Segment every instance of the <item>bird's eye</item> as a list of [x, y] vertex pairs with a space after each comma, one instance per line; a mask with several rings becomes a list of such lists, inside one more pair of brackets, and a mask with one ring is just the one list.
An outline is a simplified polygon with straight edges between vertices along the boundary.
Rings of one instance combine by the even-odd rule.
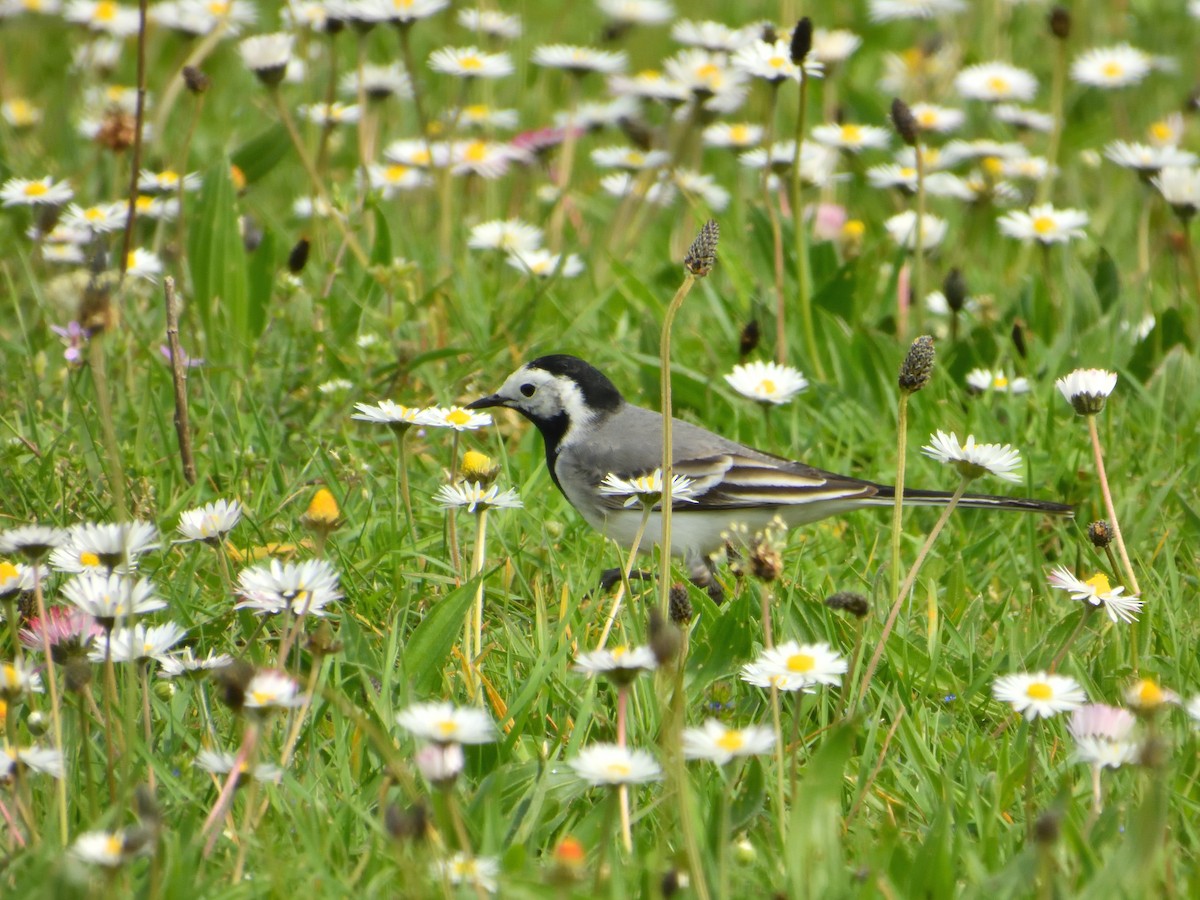
[[530, 383], [522, 384], [519, 389], [522, 395], [527, 398], [532, 397], [536, 391], [536, 386]]

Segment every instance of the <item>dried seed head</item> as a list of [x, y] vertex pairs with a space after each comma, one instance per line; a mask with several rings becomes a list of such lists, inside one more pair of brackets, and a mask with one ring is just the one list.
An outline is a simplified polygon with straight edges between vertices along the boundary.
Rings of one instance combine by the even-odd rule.
[[242, 659], [236, 659], [227, 665], [213, 671], [212, 677], [220, 686], [222, 690], [221, 696], [224, 702], [235, 712], [241, 711], [245, 701], [245, 690], [255, 673], [254, 666]]
[[830, 595], [824, 602], [829, 609], [846, 611], [857, 618], [863, 618], [870, 612], [869, 600], [863, 595], [855, 592], [844, 591]]
[[1065, 40], [1069, 37], [1071, 29], [1071, 16], [1069, 11], [1065, 7], [1057, 6], [1050, 11], [1048, 18], [1048, 23], [1051, 34], [1056, 38], [1060, 40]]
[[1097, 520], [1090, 523], [1087, 530], [1088, 538], [1095, 547], [1102, 550], [1108, 547], [1114, 539], [1114, 534], [1111, 526], [1106, 520]]
[[900, 369], [898, 381], [900, 389], [904, 392], [910, 394], [920, 390], [929, 384], [932, 376], [935, 358], [934, 341], [930, 335], [922, 335], [913, 341]]
[[811, 50], [813, 39], [813, 27], [810, 17], [804, 17], [799, 20], [792, 33], [790, 49], [792, 63], [801, 67]]
[[705, 277], [710, 273], [717, 259], [717, 247], [719, 239], [719, 226], [715, 220], [710, 219], [704, 225], [691, 245], [685, 257], [684, 262], [686, 269], [695, 277]]
[[898, 98], [894, 98], [891, 107], [891, 117], [894, 127], [904, 143], [912, 147], [916, 147], [919, 136], [919, 125], [909, 106]]
[[740, 356], [744, 358], [754, 351], [758, 347], [761, 336], [759, 322], [755, 319], [749, 321], [743, 328], [741, 332], [739, 344], [739, 350]]
[[761, 26], [759, 34], [759, 39], [766, 43], [773, 44], [779, 39], [777, 31], [774, 24], [770, 22], [764, 22]]
[[943, 294], [950, 309], [955, 313], [959, 312], [964, 308], [968, 292], [966, 281], [960, 269], [954, 267], [949, 270], [943, 282]]
[[782, 570], [783, 563], [780, 551], [768, 541], [764, 540], [758, 543], [753, 547], [750, 558], [750, 566], [752, 574], [757, 578], [765, 582], [770, 582], [777, 580]]
[[135, 810], [138, 817], [143, 823], [157, 827], [163, 820], [162, 810], [156, 798], [153, 790], [147, 784], [139, 784], [135, 790], [134, 799]]
[[65, 668], [65, 683], [67, 691], [73, 693], [81, 693], [87, 690], [92, 681], [92, 666], [86, 658], [74, 658], [67, 661]]
[[679, 583], [674, 583], [671, 588], [669, 595], [669, 617], [671, 622], [679, 626], [685, 626], [692, 621], [694, 613], [686, 585]]
[[651, 609], [649, 618], [648, 643], [660, 667], [668, 665], [678, 656], [682, 643], [682, 636], [679, 628], [671, 621], [664, 618], [657, 606]]
[[429, 824], [429, 811], [423, 803], [419, 802], [411, 807], [403, 808], [396, 804], [390, 804], [385, 810], [385, 826], [390, 835], [396, 840], [417, 842], [425, 838]]
[[306, 647], [314, 657], [321, 657], [338, 654], [343, 648], [343, 643], [335, 639], [332, 627], [327, 619], [322, 618], [317, 627], [307, 640]]
[[99, 145], [115, 153], [123, 152], [134, 145], [136, 133], [136, 117], [116, 107], [112, 107], [106, 111], [93, 139]]
[[188, 90], [192, 93], [197, 95], [202, 94], [207, 91], [211, 84], [211, 79], [202, 71], [198, 68], [191, 66], [185, 66], [182, 71], [184, 82]]
[[1052, 845], [1058, 841], [1060, 834], [1060, 824], [1061, 814], [1055, 810], [1047, 810], [1037, 818], [1034, 825], [1033, 834], [1035, 842], [1041, 845]]
[[310, 240], [306, 237], [302, 237], [294, 246], [288, 255], [287, 264], [288, 270], [294, 275], [300, 274], [306, 266], [309, 257], [310, 247]]

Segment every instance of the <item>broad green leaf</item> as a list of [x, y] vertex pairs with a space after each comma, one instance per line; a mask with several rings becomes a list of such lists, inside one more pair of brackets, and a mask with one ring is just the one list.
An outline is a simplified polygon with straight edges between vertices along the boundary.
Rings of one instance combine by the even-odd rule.
[[412, 685], [416, 696], [422, 696], [435, 692], [440, 683], [447, 660], [456, 641], [461, 635], [468, 611], [474, 599], [478, 578], [463, 584], [438, 601], [414, 630], [402, 653], [401, 664]]

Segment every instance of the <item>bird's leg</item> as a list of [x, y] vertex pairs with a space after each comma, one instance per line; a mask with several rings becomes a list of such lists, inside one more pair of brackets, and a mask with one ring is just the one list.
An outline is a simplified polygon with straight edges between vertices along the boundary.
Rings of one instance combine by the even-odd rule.
[[[622, 569], [618, 567], [603, 570], [600, 577], [599, 586], [601, 592], [607, 592], [622, 581]], [[653, 573], [643, 570], [631, 570], [628, 576], [630, 581], [637, 580], [649, 580], [653, 578]]]

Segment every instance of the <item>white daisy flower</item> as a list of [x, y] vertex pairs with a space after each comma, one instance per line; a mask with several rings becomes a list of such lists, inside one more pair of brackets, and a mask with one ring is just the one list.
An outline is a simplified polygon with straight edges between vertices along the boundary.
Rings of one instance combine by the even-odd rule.
[[457, 707], [447, 702], [424, 702], [410, 705], [397, 714], [396, 721], [404, 729], [416, 737], [440, 744], [481, 744], [494, 742], [497, 738], [496, 727], [491, 718], [483, 711], [472, 707]]
[[457, 20], [462, 27], [485, 36], [512, 40], [520, 37], [522, 33], [522, 24], [519, 16], [494, 10], [465, 8], [458, 11]]
[[484, 427], [490, 427], [493, 423], [493, 419], [490, 413], [478, 413], [457, 406], [445, 407], [432, 407], [422, 410], [418, 418], [418, 424], [433, 427], [450, 428], [456, 431], [472, 431]]
[[671, 171], [672, 181], [685, 197], [693, 198], [714, 212], [721, 212], [729, 205], [730, 193], [717, 183], [715, 177], [691, 169], [677, 168]]
[[[800, 80], [800, 68], [792, 61], [790, 40], [780, 39], [773, 42], [758, 40], [738, 50], [731, 59], [732, 66], [746, 75], [774, 83], [779, 83], [788, 80]], [[823, 74], [823, 65], [810, 55], [804, 62], [804, 73], [809, 78], [820, 78]]]
[[549, 277], [556, 274], [563, 278], [574, 278], [584, 271], [585, 266], [581, 258], [576, 254], [569, 254], [560, 262], [561, 255], [552, 253], [544, 248], [520, 253], [510, 253], [506, 260], [509, 266], [530, 275], [538, 277]]
[[450, 146], [444, 142], [427, 142], [422, 139], [402, 139], [390, 143], [383, 151], [384, 158], [391, 163], [420, 168], [443, 167], [449, 163], [451, 153]]
[[82, 863], [116, 869], [140, 855], [149, 855], [153, 849], [153, 842], [134, 839], [124, 830], [115, 832], [99, 831], [85, 832], [76, 838], [69, 851], [71, 856]]
[[1067, 676], [1042, 672], [1013, 674], [997, 678], [993, 684], [993, 696], [1000, 701], [1010, 703], [1015, 711], [1024, 715], [1026, 719], [1048, 718], [1059, 713], [1073, 710], [1084, 704], [1087, 699], [1085, 692], [1075, 680]]
[[182, 513], [177, 528], [185, 541], [201, 541], [212, 544], [218, 544], [240, 521], [242, 514], [242, 508], [238, 500], [230, 501], [221, 499]]
[[161, 259], [152, 251], [141, 248], [136, 248], [127, 254], [126, 273], [129, 277], [138, 278], [154, 283], [163, 271], [163, 265]]
[[0, 104], [0, 117], [15, 129], [21, 129], [30, 128], [40, 123], [42, 119], [42, 111], [23, 98], [15, 97]]
[[[602, 496], [615, 497], [626, 497], [623, 506], [628, 508], [638, 504], [652, 508], [661, 502], [663, 491], [662, 468], [656, 468], [651, 474], [625, 479], [613, 473], [607, 473], [599, 485], [599, 491]], [[672, 474], [672, 501], [694, 502], [692, 496], [694, 492], [692, 479], [682, 474]]]
[[38, 666], [28, 659], [22, 659], [11, 662], [0, 662], [0, 697], [9, 704], [28, 693], [41, 693], [43, 689], [41, 677], [37, 670]]
[[535, 46], [530, 59], [536, 65], [546, 68], [562, 69], [573, 74], [580, 75], [593, 72], [611, 75], [624, 71], [628, 63], [628, 57], [622, 52], [613, 52], [597, 50], [589, 47], [561, 44]]
[[1012, 211], [1000, 217], [996, 222], [1002, 234], [1026, 242], [1035, 241], [1041, 244], [1066, 243], [1073, 239], [1086, 237], [1085, 226], [1090, 222], [1087, 212], [1074, 209], [1055, 209], [1050, 203], [1032, 207], [1027, 211]]
[[518, 218], [503, 220], [491, 220], [472, 227], [468, 239], [468, 248], [480, 250], [499, 250], [521, 255], [540, 249], [543, 239], [542, 229]]
[[499, 109], [483, 104], [472, 104], [459, 108], [448, 110], [444, 118], [448, 122], [457, 122], [460, 127], [468, 128], [473, 127], [500, 129], [515, 129], [519, 123], [519, 115], [516, 109]]
[[[739, 107], [747, 91], [745, 74], [729, 65], [724, 58], [703, 50], [684, 50], [663, 62], [664, 78], [683, 86], [688, 93], [705, 99], [705, 105], [710, 109], [727, 110]], [[719, 97], [722, 102], [716, 104]]]
[[755, 147], [761, 142], [764, 130], [761, 125], [749, 123], [716, 123], [705, 128], [702, 138], [705, 145], [710, 147], [743, 148]]
[[63, 17], [66, 21], [86, 26], [91, 31], [104, 33], [119, 38], [127, 37], [137, 34], [140, 26], [140, 16], [137, 8], [133, 6], [123, 6], [109, 0], [70, 0], [63, 11]]
[[[916, 244], [917, 218], [915, 211], [907, 210], [886, 220], [884, 225], [892, 239], [904, 249], [915, 250]], [[921, 219], [922, 251], [927, 252], [937, 247], [945, 237], [948, 227], [945, 220], [937, 216], [927, 213]]]
[[318, 103], [301, 105], [298, 109], [298, 113], [301, 118], [322, 127], [331, 127], [336, 125], [357, 123], [361, 117], [361, 108], [356, 104], [349, 104], [336, 101], [332, 103]]
[[414, 21], [429, 18], [447, 8], [450, 4], [450, 0], [393, 0], [389, 3], [383, 0], [385, 6], [389, 8], [388, 20], [402, 26], [410, 26]]
[[575, 661], [574, 670], [590, 677], [601, 675], [606, 677], [618, 684], [629, 684], [641, 673], [655, 670], [658, 665], [657, 657], [649, 646], [630, 648], [626, 646], [619, 646], [611, 649], [600, 649], [580, 654]]
[[1070, 403], [1078, 415], [1094, 415], [1102, 411], [1107, 398], [1115, 388], [1117, 381], [1117, 374], [1106, 370], [1094, 369], [1078, 369], [1056, 380], [1055, 385], [1064, 398]]
[[476, 887], [488, 893], [497, 893], [499, 884], [498, 879], [500, 868], [499, 860], [492, 857], [473, 857], [461, 851], [457, 851], [448, 860], [435, 862], [434, 867], [435, 876], [440, 880], [445, 878], [453, 885], [466, 885]]
[[910, 109], [918, 126], [922, 131], [943, 134], [958, 130], [965, 121], [965, 114], [961, 110], [922, 102], [911, 105]]
[[797, 369], [772, 362], [755, 361], [750, 363], [735, 366], [731, 372], [725, 376], [726, 382], [737, 392], [750, 399], [766, 404], [782, 405], [788, 402], [808, 387], [808, 381]]
[[732, 53], [758, 39], [760, 32], [752, 26], [736, 29], [719, 22], [709, 20], [703, 21], [681, 20], [672, 27], [671, 36], [674, 41], [685, 46], [699, 48], [710, 52]]
[[636, 784], [659, 780], [662, 769], [652, 755], [645, 750], [633, 750], [609, 743], [596, 743], [583, 748], [577, 757], [569, 763], [570, 767], [582, 779], [595, 786]]
[[601, 189], [613, 196], [622, 197], [635, 194], [644, 197], [645, 202], [658, 206], [667, 206], [676, 198], [676, 191], [674, 183], [660, 180], [652, 182], [647, 186], [639, 179], [627, 172], [615, 172], [603, 177], [600, 182]]
[[773, 648], [764, 650], [756, 660], [742, 667], [741, 676], [746, 683], [762, 687], [774, 687], [786, 691], [806, 690], [817, 685], [838, 685], [847, 669], [847, 661], [823, 642], [803, 645], [794, 640], [782, 643]]
[[869, 167], [866, 173], [868, 182], [870, 186], [881, 189], [896, 188], [906, 193], [914, 193], [917, 188], [917, 171], [915, 167], [891, 163]]
[[966, 8], [966, 4], [961, 0], [870, 0], [869, 7], [870, 18], [874, 22], [881, 22], [908, 19], [930, 19], [959, 12]]
[[160, 221], [173, 221], [178, 217], [180, 206], [179, 197], [166, 195], [139, 195], [135, 201], [135, 205], [137, 217]]
[[116, 202], [99, 204], [86, 208], [71, 203], [62, 219], [61, 224], [66, 227], [96, 234], [107, 233], [123, 229], [127, 220], [128, 204], [125, 200]]
[[1200, 207], [1200, 169], [1180, 166], [1169, 166], [1162, 169], [1159, 174], [1151, 179], [1165, 200], [1181, 218], [1187, 219], [1194, 215]]
[[513, 73], [514, 68], [510, 55], [504, 52], [489, 53], [474, 47], [448, 47], [436, 51], [429, 57], [429, 66], [435, 71], [457, 77], [493, 79], [504, 77]]
[[600, 168], [617, 168], [633, 171], [661, 168], [670, 160], [670, 155], [667, 151], [657, 150], [643, 151], [633, 147], [623, 146], [607, 146], [593, 149], [590, 155], [593, 163]]
[[1018, 128], [1047, 133], [1053, 130], [1055, 119], [1051, 114], [1013, 104], [1004, 103], [996, 105], [992, 110], [992, 114], [997, 120]]
[[1147, 129], [1147, 141], [1156, 146], [1177, 146], [1182, 142], [1185, 132], [1185, 123], [1181, 113], [1176, 112], [1152, 123]]
[[271, 710], [298, 707], [304, 702], [304, 697], [298, 682], [284, 672], [272, 670], [258, 671], [245, 686], [243, 708], [252, 712], [265, 713]]
[[64, 530], [56, 527], [37, 525], [23, 525], [0, 532], [0, 554], [11, 556], [19, 555], [31, 560], [40, 559], [57, 547], [67, 542], [69, 534]]
[[[20, 563], [14, 564], [5, 560], [0, 560], [0, 603], [12, 601], [20, 598], [22, 594], [31, 593], [35, 586], [34, 571], [33, 567]], [[38, 568], [38, 578], [44, 580], [46, 573], [45, 568]]]
[[810, 53], [814, 60], [827, 66], [831, 66], [843, 62], [851, 56], [862, 44], [862, 38], [853, 32], [842, 29], [827, 29], [819, 28], [814, 30], [812, 37], [812, 45]]
[[999, 160], [999, 174], [1004, 177], [1039, 182], [1047, 175], [1050, 167], [1048, 160], [1044, 157], [1031, 156], [1020, 158]]
[[325, 607], [341, 599], [343, 595], [339, 587], [339, 575], [325, 560], [308, 560], [301, 562], [282, 562], [274, 558], [269, 564], [245, 569], [238, 576], [238, 593], [243, 599], [236, 604], [235, 609], [250, 609], [267, 614], [277, 614], [289, 609], [295, 615], [314, 615], [322, 618], [326, 613]]
[[1135, 622], [1143, 605], [1142, 601], [1134, 597], [1123, 596], [1124, 586], [1112, 587], [1105, 573], [1097, 573], [1084, 581], [1074, 575], [1064, 566], [1057, 566], [1047, 578], [1051, 587], [1067, 591], [1071, 598], [1085, 602], [1094, 607], [1103, 607], [1113, 622]]
[[972, 99], [990, 102], [1029, 102], [1037, 92], [1037, 79], [1028, 71], [1000, 61], [978, 64], [962, 69], [954, 79], [955, 89], [965, 99]]
[[278, 766], [270, 763], [258, 763], [252, 767], [244, 760], [239, 766], [236, 754], [226, 751], [218, 751], [205, 748], [199, 751], [195, 759], [196, 767], [213, 774], [223, 775], [229, 774], [237, 764], [239, 768], [239, 782], [248, 777], [260, 782], [280, 783], [284, 771]]
[[490, 509], [523, 508], [523, 503], [515, 490], [511, 489], [502, 490], [496, 485], [485, 487], [478, 482], [447, 485], [441, 485], [433, 498], [445, 508], [466, 507], [469, 513], [481, 512]]
[[1186, 708], [1186, 712], [1192, 720], [1194, 726], [1200, 727], [1200, 694], [1188, 701]]
[[488, 180], [499, 178], [505, 174], [513, 162], [528, 163], [532, 158], [527, 152], [513, 145], [490, 141], [477, 139], [454, 142], [451, 148], [450, 161], [452, 173], [456, 175], [475, 175]]
[[106, 575], [95, 572], [85, 572], [70, 579], [62, 586], [62, 599], [91, 616], [110, 629], [117, 619], [143, 614], [166, 608], [167, 602], [156, 596], [154, 585], [147, 579], [135, 579], [119, 574]]
[[64, 181], [56, 181], [50, 176], [39, 179], [10, 178], [0, 186], [0, 203], [3, 207], [24, 206], [59, 206], [71, 200], [74, 195], [72, 188]]
[[1143, 174], [1154, 174], [1166, 167], [1187, 167], [1195, 165], [1198, 158], [1196, 154], [1171, 145], [1160, 146], [1122, 141], [1115, 141], [1106, 146], [1104, 156], [1116, 164]]
[[1180, 696], [1173, 691], [1164, 688], [1154, 680], [1150, 678], [1141, 678], [1124, 691], [1124, 699], [1127, 705], [1143, 712], [1154, 712], [1166, 705], [1174, 705], [1180, 702]]
[[1121, 44], [1116, 46], [1087, 50], [1073, 61], [1070, 72], [1072, 79], [1086, 85], [1111, 89], [1137, 84], [1147, 76], [1153, 67], [1153, 60], [1149, 55], [1127, 44]]
[[88, 657], [92, 663], [105, 663], [110, 655], [113, 663], [138, 662], [152, 660], [161, 661], [168, 657], [169, 652], [187, 633], [173, 621], [162, 625], [148, 627], [139, 623], [131, 628], [118, 628], [98, 638]]
[[[811, 141], [802, 144], [800, 164], [802, 182], [811, 186], [822, 187], [831, 183], [834, 179], [837, 165], [840, 158], [837, 151]], [[780, 175], [790, 172], [795, 155], [795, 141], [775, 142], [770, 148], [758, 148], [741, 154], [738, 159], [743, 165], [756, 170], [769, 166], [773, 173]]]
[[395, 431], [402, 433], [414, 425], [424, 424], [423, 415], [428, 411], [423, 408], [404, 406], [385, 399], [376, 404], [355, 403], [356, 412], [350, 417], [355, 420], [387, 425]]
[[751, 725], [740, 729], [732, 728], [715, 719], [708, 719], [700, 728], [686, 728], [682, 735], [685, 758], [710, 760], [720, 765], [726, 764], [735, 757], [767, 753], [774, 746], [775, 736], [770, 727]]
[[282, 81], [292, 57], [293, 47], [293, 38], [290, 34], [278, 32], [252, 36], [241, 41], [237, 47], [244, 63], [264, 84], [277, 85]]
[[655, 70], [643, 70], [631, 76], [615, 76], [609, 80], [609, 91], [620, 99], [628, 100], [641, 99], [657, 101], [674, 104], [681, 104], [688, 100], [691, 94], [688, 86], [682, 82], [668, 78], [662, 72]]
[[[385, 65], [364, 64], [361, 75], [361, 83], [364, 94], [368, 100], [383, 100], [393, 96], [409, 99], [412, 95], [412, 87], [410, 79], [398, 62]], [[338, 83], [342, 94], [358, 97], [360, 74], [355, 70], [345, 74]]]
[[666, 0], [597, 0], [597, 5], [601, 12], [615, 23], [622, 25], [651, 25], [660, 24], [670, 21], [675, 15], [674, 7]]
[[465, 755], [459, 743], [450, 744], [428, 744], [419, 748], [414, 755], [414, 761], [422, 777], [433, 786], [450, 786], [461, 773], [465, 765]]
[[939, 430], [931, 439], [931, 443], [921, 449], [926, 455], [938, 461], [955, 467], [963, 478], [974, 479], [989, 474], [1018, 484], [1022, 479], [1016, 471], [1021, 465], [1020, 452], [1008, 445], [995, 444], [976, 444], [973, 435], [969, 435], [965, 443], [960, 444], [955, 433], [947, 434]]
[[989, 392], [1018, 394], [1030, 392], [1030, 385], [1027, 378], [1021, 377], [1010, 378], [1004, 371], [978, 368], [969, 372], [965, 379], [967, 386], [973, 391], [979, 393]]
[[9, 781], [16, 770], [23, 768], [59, 779], [63, 779], [65, 772], [63, 753], [52, 748], [30, 747], [17, 747], [9, 745], [0, 748], [0, 781]]
[[233, 657], [229, 654], [210, 651], [206, 657], [199, 658], [195, 656], [191, 647], [185, 647], [181, 653], [165, 657], [159, 660], [160, 668], [158, 673], [159, 677], [165, 679], [204, 674], [215, 670], [224, 668], [233, 662]]
[[812, 133], [813, 139], [822, 144], [852, 153], [856, 153], [864, 149], [882, 149], [887, 147], [890, 142], [890, 132], [882, 127], [849, 123], [843, 124], [828, 124], [816, 126]]
[[368, 165], [368, 179], [371, 189], [378, 192], [384, 200], [392, 199], [397, 192], [413, 190], [430, 185], [430, 179], [422, 169], [393, 163], [388, 165], [372, 164]]
[[1139, 754], [1139, 745], [1130, 737], [1136, 722], [1135, 716], [1127, 710], [1102, 704], [1087, 704], [1074, 710], [1068, 723], [1068, 729], [1076, 743], [1072, 759], [1099, 768], [1117, 768], [1122, 765], [1135, 762]]
[[139, 171], [138, 190], [147, 194], [160, 193], [177, 193], [181, 189], [187, 192], [199, 191], [202, 186], [202, 175], [197, 172], [188, 173], [182, 176], [173, 169], [165, 169], [158, 172], [143, 170]]

